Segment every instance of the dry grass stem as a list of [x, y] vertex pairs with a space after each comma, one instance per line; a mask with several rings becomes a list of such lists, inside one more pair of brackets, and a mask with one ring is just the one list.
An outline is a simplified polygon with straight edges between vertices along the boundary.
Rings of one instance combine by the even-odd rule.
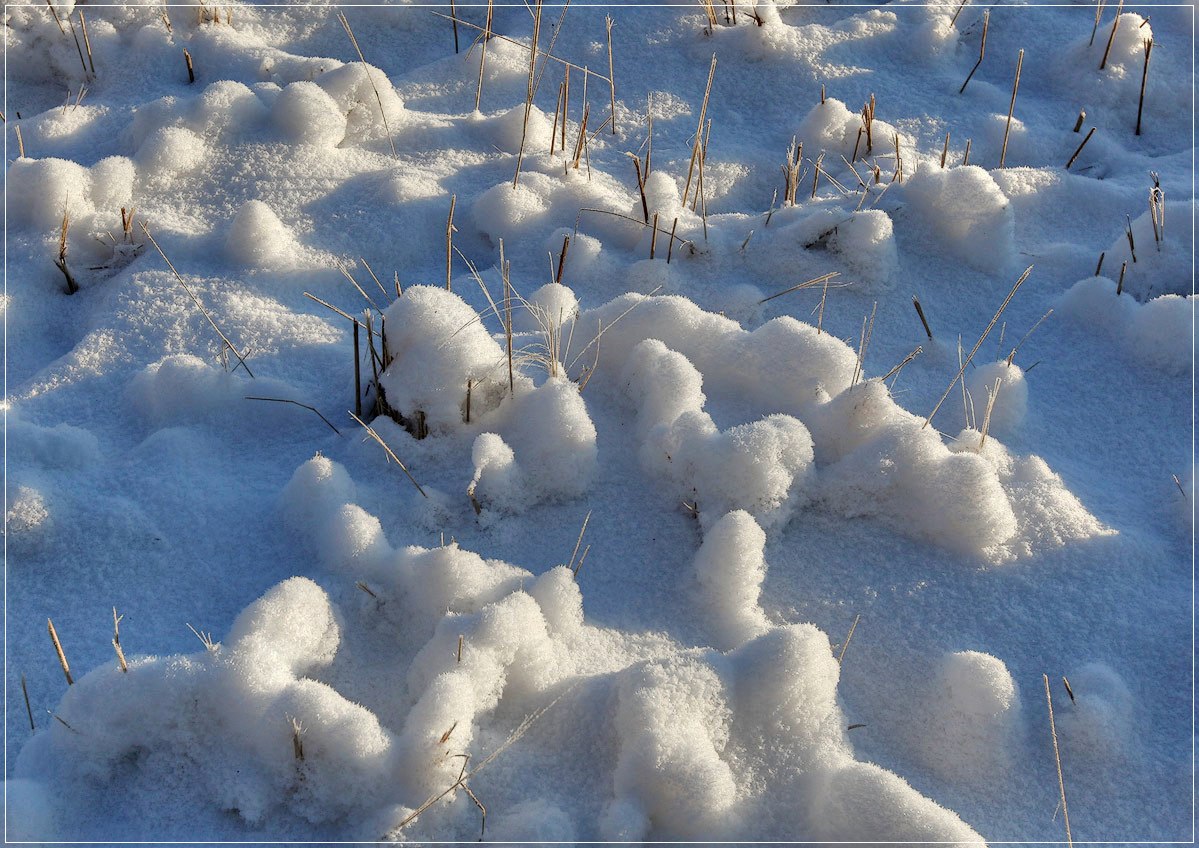
[[74, 681], [58, 635], [51, 619], [48, 618], [48, 632], [54, 647], [59, 662], [68, 684], [73, 685]]
[[348, 413], [364, 428], [371, 437], [375, 439], [385, 451], [388, 457], [396, 462], [421, 495], [427, 498], [427, 494], [415, 479], [405, 465], [394, 452], [372, 427], [352, 412]]
[[451, 201], [446, 226], [445, 236], [446, 240], [446, 290], [451, 291], [452, 272], [453, 234], [456, 230], [453, 223], [453, 219], [456, 202], [456, 194], [451, 196]]
[[1085, 109], [1081, 109], [1075, 123], [1073, 130], [1074, 133], [1079, 133], [1086, 117], [1086, 113]]
[[1044, 684], [1049, 715], [1049, 719], [1059, 786], [1060, 799], [1062, 808], [1067, 842], [1071, 848], [1073, 844], [1069, 819], [1059, 745], [1056, 730], [1052, 699], [1049, 682], [1047, 675], [1043, 675]]
[[[245, 399], [249, 400], [291, 404], [310, 411], [317, 415], [325, 424], [337, 434], [340, 435], [340, 430], [333, 425], [327, 418], [314, 407], [295, 400], [279, 398], [254, 396], [245, 396]], [[358, 378], [358, 369], [356, 363], [356, 382]], [[357, 406], [360, 413], [360, 399]]]
[[1018, 55], [1018, 59], [1016, 68], [1009, 109], [1007, 116], [999, 166], [1002, 169], [1005, 165], [1006, 153], [1013, 114], [1020, 80], [1024, 50], [1020, 49]]
[[716, 54], [713, 53], [708, 77], [703, 98], [694, 142], [684, 191], [682, 197], [682, 205], [686, 207], [692, 181], [694, 168], [699, 154], [708, 104], [717, 63]]
[[1088, 132], [1074, 152], [1066, 164], [1065, 169], [1068, 170], [1073, 165], [1092, 136], [1096, 132], [1096, 127], [1091, 127]]
[[1143, 106], [1146, 88], [1148, 68], [1154, 43], [1153, 39], [1148, 39], [1144, 41], [1144, 58], [1143, 73], [1140, 88], [1136, 128], [1135, 134], [1140, 137], [1142, 129], [1142, 118]]
[[917, 297], [913, 296], [912, 301], [915, 309], [928, 338], [931, 342], [933, 339], [933, 335], [930, 327], [921, 305]]
[[823, 284], [827, 287], [827, 282], [841, 275], [840, 272], [830, 272], [815, 278], [811, 279], [791, 287], [762, 299], [757, 303], [761, 304], [795, 291], [801, 290]]
[[955, 385], [962, 377], [966, 368], [970, 363], [980, 347], [998, 321], [1001, 315], [1032, 271], [1034, 266], [1030, 265], [1020, 276], [982, 334], [969, 355], [961, 365], [959, 371], [942, 396], [922, 426], [927, 427]]
[[959, 94], [964, 93], [968, 84], [980, 66], [985, 56], [985, 50], [989, 26], [989, 10], [985, 10], [983, 16], [983, 25], [980, 43], [979, 56], [975, 64], [972, 68], [959, 90]]
[[339, 11], [337, 15], [351, 42], [358, 56], [376, 98], [381, 116], [388, 138], [392, 159], [398, 159], [393, 137], [379, 91], [373, 77], [370, 72], [361, 49], [344, 13]]
[[853, 636], [860, 619], [860, 613], [855, 618], [848, 633], [847, 637], [840, 649], [837, 660], [839, 665], [842, 664], [846, 651]]
[[23, 672], [21, 675], [21, 686], [24, 699], [27, 710], [27, 714], [30, 725], [31, 731], [36, 731], [36, 727], [34, 721], [29, 697], [27, 689], [26, 679]]
[[119, 623], [123, 616], [118, 616], [115, 606], [113, 608], [114, 633], [112, 639], [112, 644], [117, 657], [119, 667], [123, 673], [128, 673], [128, 665], [126, 661], [120, 641], [119, 628]]
[[1112, 48], [1122, 12], [1123, 4], [1123, 0], [1119, 0], [1109, 37], [1099, 69], [1104, 70]]
[[571, 569], [572, 573], [578, 574], [575, 564], [592, 512], [589, 510], [583, 522], [569, 563], [567, 567]]

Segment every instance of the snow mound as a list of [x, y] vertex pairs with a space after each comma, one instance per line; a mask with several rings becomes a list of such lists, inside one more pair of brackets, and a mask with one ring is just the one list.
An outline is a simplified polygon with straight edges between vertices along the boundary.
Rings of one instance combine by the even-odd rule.
[[192, 130], [177, 126], [168, 126], [153, 132], [139, 147], [136, 158], [138, 170], [143, 179], [154, 185], [162, 185], [168, 183], [177, 176], [186, 174], [198, 169], [210, 154], [206, 141]]
[[744, 511], [735, 511], [727, 514], [712, 526], [705, 536], [694, 561], [696, 575], [711, 616], [711, 629], [715, 637], [714, 646], [723, 650], [732, 649], [769, 630], [769, 623], [759, 604], [759, 598], [767, 567], [764, 556], [766, 536], [750, 514]]
[[639, 451], [643, 468], [672, 485], [672, 496], [693, 499], [704, 525], [734, 510], [743, 509], [768, 526], [784, 522], [796, 505], [802, 502], [814, 471], [812, 441], [807, 429], [796, 419], [779, 413], [721, 432], [703, 408], [702, 376], [684, 357], [654, 338], [639, 343], [628, 360], [622, 382], [627, 385], [627, 395], [638, 410], [638, 430], [645, 435]]
[[1164, 227], [1156, 228], [1151, 211], [1146, 211], [1131, 222], [1133, 245], [1129, 244], [1126, 230], [1117, 236], [1105, 253], [1104, 267], [1112, 277], [1118, 276], [1121, 266], [1126, 263], [1123, 291], [1134, 295], [1144, 302], [1152, 296], [1165, 294], [1186, 295], [1192, 294], [1194, 283], [1192, 274], [1193, 240], [1189, 222], [1194, 212], [1194, 204], [1180, 201], [1168, 201], [1159, 215], [1164, 219]]
[[924, 237], [971, 267], [988, 274], [1001, 274], [1015, 254], [1014, 220], [1009, 201], [989, 173], [981, 167], [970, 165], [950, 168], [922, 168], [903, 183], [902, 196], [907, 203], [906, 214]]
[[988, 432], [1002, 436], [1012, 432], [1023, 422], [1028, 407], [1028, 386], [1022, 369], [1013, 363], [1009, 364], [1005, 359], [981, 365], [970, 371], [966, 379], [967, 390], [973, 401], [975, 417], [981, 427], [984, 420], [989, 400], [994, 394], [995, 399], [991, 407]]
[[337, 147], [346, 135], [346, 117], [340, 105], [325, 89], [313, 82], [299, 81], [287, 85], [276, 98], [271, 109], [271, 121], [283, 140], [296, 144], [303, 144], [321, 147]]
[[295, 267], [300, 248], [294, 236], [269, 205], [260, 200], [251, 200], [242, 205], [231, 223], [225, 243], [226, 254], [231, 262], [246, 268], [268, 270], [289, 270]]
[[1110, 766], [1121, 763], [1133, 750], [1133, 742], [1137, 736], [1134, 714], [1135, 700], [1127, 685], [1111, 667], [1101, 663], [1089, 663], [1068, 677], [1076, 700], [1064, 704], [1055, 700], [1056, 725], [1061, 742], [1063, 759], [1076, 758], [1095, 765]]
[[[811, 108], [802, 120], [795, 134], [797, 139], [804, 144], [806, 157], [813, 158], [822, 150], [835, 159], [841, 156], [852, 162], [856, 156], [860, 158], [894, 151], [894, 137], [897, 131], [895, 127], [880, 119], [873, 119], [868, 140], [860, 112], [851, 111], [842, 101], [831, 97]], [[901, 148], [912, 149], [911, 140], [900, 132]]]
[[1194, 359], [1194, 313], [1197, 297], [1194, 293], [1185, 297], [1173, 294], [1161, 295], [1142, 304], [1128, 294], [1116, 295], [1117, 283], [1105, 277], [1092, 277], [1078, 281], [1061, 297], [1060, 306], [1062, 312], [1084, 326], [1096, 328], [1118, 340], [1133, 357], [1146, 365], [1168, 374], [1181, 375], [1190, 372]]
[[576, 384], [559, 376], [530, 391], [521, 389], [494, 412], [484, 417], [481, 426], [500, 430], [507, 439], [492, 431], [476, 437], [472, 453], [475, 472], [469, 489], [478, 504], [511, 513], [524, 511], [531, 505], [542, 501], [581, 496], [587, 489], [594, 474], [597, 462], [596, 431]]
[[522, 136], [524, 140], [524, 151], [526, 155], [548, 151], [552, 127], [551, 120], [542, 110], [535, 106], [529, 108], [527, 123], [525, 117], [525, 106], [519, 105], [501, 114], [491, 121], [492, 141], [497, 148], [504, 152], [514, 154], [521, 150]]
[[942, 661], [934, 686], [928, 694], [928, 717], [938, 728], [937, 734], [922, 734], [921, 753], [924, 763], [946, 779], [980, 784], [999, 779], [1011, 766], [1011, 753], [1018, 745], [1020, 701], [1016, 684], [1004, 663], [996, 657], [976, 651], [962, 651], [946, 655]]
[[404, 104], [385, 73], [378, 68], [363, 62], [353, 62], [325, 72], [316, 77], [314, 81], [331, 96], [345, 118], [345, 139], [354, 143], [388, 138], [388, 131], [394, 134], [405, 116]]
[[820, 208], [796, 222], [779, 229], [772, 237], [772, 246], [778, 246], [785, 251], [788, 241], [807, 250], [823, 248], [834, 255], [863, 282], [886, 284], [898, 270], [898, 256], [891, 219], [885, 211], [874, 209], [857, 211], [837, 206]]
[[177, 354], [151, 364], [134, 376], [125, 392], [134, 411], [153, 426], [185, 425], [219, 418], [227, 421], [240, 420], [250, 417], [259, 422], [262, 416], [273, 422], [286, 420], [279, 409], [267, 409], [279, 405], [252, 404], [245, 396], [261, 393], [267, 396], [288, 398], [295, 394], [289, 385], [277, 380], [259, 377], [252, 384], [240, 374], [225, 371], [190, 354]]
[[479, 416], [496, 407], [508, 391], [505, 353], [484, 326], [480, 317], [460, 296], [442, 288], [430, 286], [411, 286], [385, 310], [387, 363], [380, 379], [388, 404], [409, 420], [422, 412], [430, 434], [461, 429], [465, 420], [468, 380], [471, 385], [471, 416]]

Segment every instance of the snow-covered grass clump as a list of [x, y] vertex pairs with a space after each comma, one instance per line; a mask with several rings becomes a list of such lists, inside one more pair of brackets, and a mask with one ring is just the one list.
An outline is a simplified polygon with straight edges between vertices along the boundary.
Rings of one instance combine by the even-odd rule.
[[1118, 294], [1118, 283], [1106, 277], [1093, 277], [1078, 281], [1061, 298], [1061, 310], [1084, 326], [1095, 329], [1117, 340], [1133, 359], [1169, 374], [1184, 374], [1192, 367], [1194, 359], [1194, 312], [1197, 299], [1195, 294], [1186, 295], [1164, 294], [1139, 303], [1131, 294]]

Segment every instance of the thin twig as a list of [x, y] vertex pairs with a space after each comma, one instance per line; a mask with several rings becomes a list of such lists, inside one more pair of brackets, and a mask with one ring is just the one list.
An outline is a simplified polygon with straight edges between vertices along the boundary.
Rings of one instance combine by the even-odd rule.
[[358, 423], [381, 445], [389, 457], [396, 462], [423, 497], [429, 497], [409, 471], [405, 465], [373, 428], [351, 411], [349, 413], [354, 420]]
[[294, 400], [278, 398], [254, 396], [246, 396], [245, 399], [258, 401], [262, 401], [292, 404], [308, 410], [314, 413], [331, 429], [337, 434], [341, 435], [339, 430], [321, 413], [314, 407]]
[[1043, 674], [1043, 678], [1047, 700], [1048, 711], [1059, 785], [1059, 789], [1068, 846], [1073, 845], [1070, 827], [1062, 767], [1053, 709], [1052, 700], [1048, 676]]
[[361, 49], [344, 13], [338, 11], [337, 15], [351, 41], [360, 61], [363, 65], [363, 69], [375, 95], [380, 110], [380, 114], [386, 131], [393, 159], [398, 159], [397, 153], [387, 117], [378, 88], [370, 72], [370, 67], [366, 62]]

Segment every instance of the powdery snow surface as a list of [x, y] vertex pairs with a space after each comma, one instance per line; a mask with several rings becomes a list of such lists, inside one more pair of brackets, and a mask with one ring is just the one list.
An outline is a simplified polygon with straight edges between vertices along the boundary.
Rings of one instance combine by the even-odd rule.
[[[1073, 840], [1190, 840], [1192, 817], [1193, 260], [1191, 8], [1092, 7], [805, 6], [769, 1], [725, 7], [544, 8], [529, 105], [531, 14], [497, 5], [486, 53], [476, 39], [487, 9], [458, 3], [459, 30], [424, 6], [334, 7], [8, 5], [6, 37], [6, 838], [31, 841], [653, 840], [950, 842], [1066, 839], [1044, 680], [1049, 682]], [[46, 629], [50, 618], [71, 670], [69, 687]], [[1137, 135], [1147, 39], [1155, 39]], [[962, 93], [978, 54], [988, 11], [986, 57]], [[1008, 111], [1019, 51], [1022, 77], [1010, 125]], [[608, 85], [608, 13], [616, 89]]]

